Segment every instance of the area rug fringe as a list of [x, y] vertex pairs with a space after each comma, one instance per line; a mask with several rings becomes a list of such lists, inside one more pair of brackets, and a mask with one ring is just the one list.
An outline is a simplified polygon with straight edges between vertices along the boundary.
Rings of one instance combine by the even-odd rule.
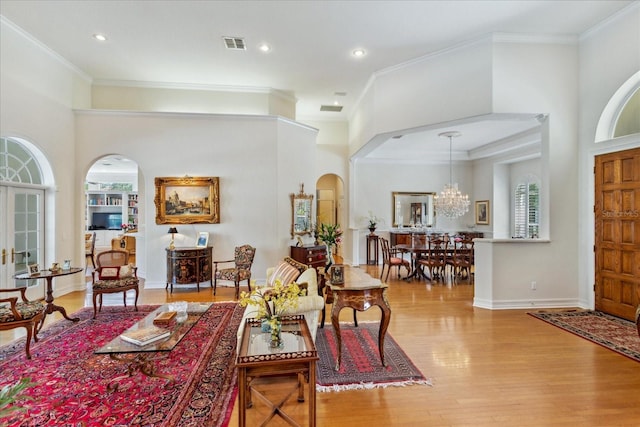
[[424, 380], [410, 380], [399, 382], [377, 383], [367, 383], [345, 384], [342, 385], [338, 384], [327, 386], [316, 384], [316, 392], [336, 392], [352, 390], [370, 390], [379, 388], [396, 387], [403, 387], [411, 385], [422, 385], [433, 386], [431, 379]]

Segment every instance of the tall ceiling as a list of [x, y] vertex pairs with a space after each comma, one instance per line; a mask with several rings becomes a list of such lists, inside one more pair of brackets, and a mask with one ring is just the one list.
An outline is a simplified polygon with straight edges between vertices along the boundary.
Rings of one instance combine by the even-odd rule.
[[[0, 0], [0, 15], [61, 56], [96, 82], [151, 82], [161, 85], [258, 90], [273, 89], [289, 94], [297, 99], [296, 114], [298, 120], [348, 120], [369, 79], [377, 72], [413, 59], [493, 33], [507, 33], [578, 36], [635, 1], [629, 0], [578, 1], [574, 0], [426, 1], [209, 1], [135, 1]], [[247, 50], [228, 50], [223, 41], [224, 36], [244, 38]], [[319, 107], [336, 103], [343, 107], [342, 112], [322, 112]], [[108, 37], [105, 42], [96, 41], [92, 36], [99, 33]], [[262, 42], [272, 47], [268, 53], [258, 49]], [[353, 55], [355, 49], [363, 49], [366, 53], [359, 58]]]

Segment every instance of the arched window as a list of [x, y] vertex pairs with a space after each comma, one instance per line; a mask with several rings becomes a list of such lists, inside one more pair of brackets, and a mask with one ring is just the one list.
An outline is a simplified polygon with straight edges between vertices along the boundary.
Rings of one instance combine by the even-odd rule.
[[535, 238], [539, 237], [540, 220], [540, 186], [539, 181], [536, 177], [530, 176], [523, 181], [517, 184], [515, 188], [514, 200], [515, 204], [514, 209], [514, 237], [521, 238]]
[[[28, 271], [28, 266], [34, 264], [42, 266], [44, 258], [44, 207], [45, 187], [43, 183], [45, 179], [37, 156], [36, 149], [26, 141], [10, 138], [0, 138], [0, 210], [4, 214], [0, 214], [0, 247], [5, 250], [7, 262], [3, 262], [0, 266], [0, 283], [13, 283], [11, 276]], [[36, 285], [35, 281], [30, 281], [29, 286]]]

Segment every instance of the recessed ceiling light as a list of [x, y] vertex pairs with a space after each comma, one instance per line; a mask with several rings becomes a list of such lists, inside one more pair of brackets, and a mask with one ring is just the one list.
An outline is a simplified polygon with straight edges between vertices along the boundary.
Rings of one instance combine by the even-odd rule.
[[268, 44], [264, 43], [262, 44], [260, 44], [258, 48], [259, 48], [259, 50], [263, 52], [267, 52], [271, 51], [271, 47]]
[[357, 57], [361, 57], [365, 55], [366, 53], [364, 49], [357, 49], [352, 52], [353, 56]]
[[101, 41], [103, 42], [107, 40], [107, 37], [105, 35], [97, 33], [93, 35], [93, 38], [99, 41]]

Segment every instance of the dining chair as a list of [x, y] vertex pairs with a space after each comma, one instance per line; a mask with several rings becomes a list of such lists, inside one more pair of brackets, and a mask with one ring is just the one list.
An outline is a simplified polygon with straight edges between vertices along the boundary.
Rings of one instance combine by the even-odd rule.
[[400, 280], [400, 271], [401, 267], [405, 267], [408, 275], [410, 271], [410, 262], [401, 257], [398, 256], [399, 251], [392, 249], [391, 248], [387, 239], [380, 237], [379, 240], [381, 245], [381, 249], [383, 258], [383, 264], [381, 273], [380, 277], [381, 281], [384, 274], [385, 266], [387, 269], [387, 273], [384, 281], [387, 281], [392, 267], [397, 267], [397, 275]]
[[446, 257], [449, 241], [441, 238], [436, 238], [428, 240], [428, 249], [425, 257], [422, 257], [417, 260], [418, 268], [427, 268], [429, 271], [429, 277], [432, 281], [440, 278], [444, 279], [446, 265]]
[[124, 306], [127, 307], [126, 296], [127, 290], [134, 290], [135, 294], [134, 307], [137, 312], [137, 304], [139, 293], [139, 280], [137, 276], [137, 267], [129, 264], [129, 251], [121, 249], [113, 249], [99, 253], [95, 258], [97, 266], [92, 275], [92, 284], [94, 316], [95, 320], [98, 311], [101, 311], [103, 300], [103, 294], [123, 292], [123, 298]]
[[[251, 291], [251, 287], [250, 283], [251, 275], [251, 268], [255, 255], [256, 249], [250, 245], [246, 244], [242, 246], [236, 247], [234, 251], [234, 259], [219, 261], [213, 261], [214, 267], [213, 294], [216, 295], [217, 280], [224, 280], [233, 281], [235, 286], [235, 298], [239, 299], [239, 283], [244, 280], [247, 280], [247, 285], [250, 293]], [[218, 266], [227, 263], [235, 263], [234, 267], [219, 269]]]
[[26, 296], [26, 287], [20, 288], [12, 288], [0, 289], [1, 293], [20, 293], [21, 302], [19, 302], [18, 297], [12, 296], [13, 297], [0, 298], [0, 331], [23, 327], [27, 330], [25, 349], [27, 359], [31, 359], [30, 348], [31, 340], [37, 342], [38, 324], [42, 322], [45, 314], [45, 305], [40, 301], [29, 301]]
[[472, 239], [465, 239], [455, 242], [451, 255], [447, 257], [447, 263], [451, 268], [452, 277], [454, 281], [458, 278], [462, 278], [469, 279], [471, 274], [471, 267], [473, 264], [473, 259], [474, 243]]

